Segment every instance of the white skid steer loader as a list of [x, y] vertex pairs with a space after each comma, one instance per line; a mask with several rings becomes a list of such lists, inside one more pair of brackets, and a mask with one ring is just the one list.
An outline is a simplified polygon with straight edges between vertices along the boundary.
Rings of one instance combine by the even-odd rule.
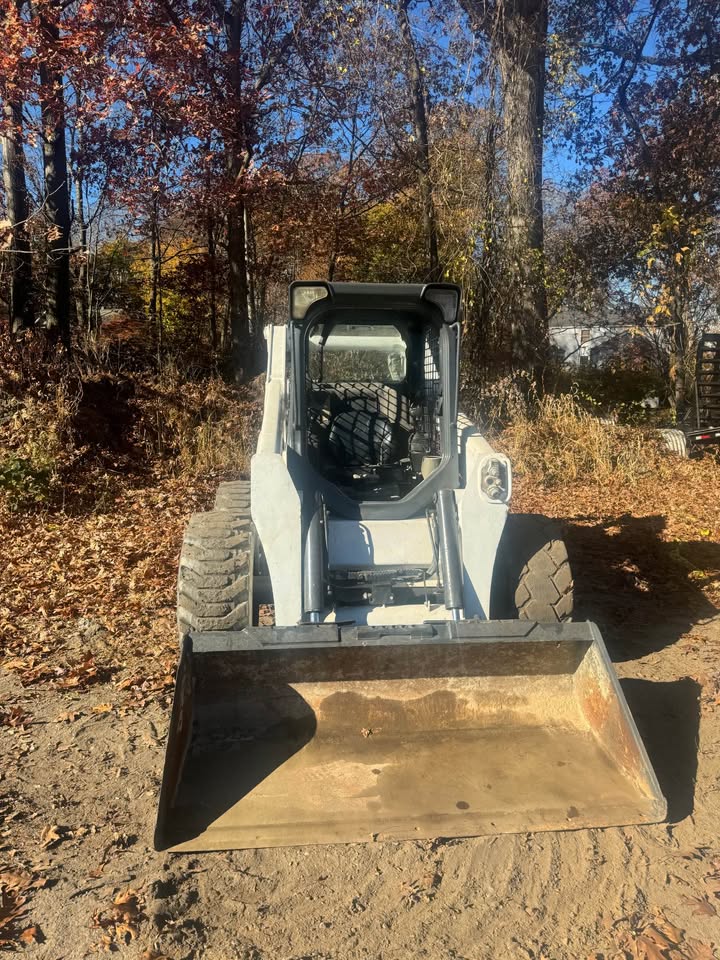
[[[460, 290], [449, 284], [402, 285], [301, 282], [290, 287], [290, 323], [269, 328], [264, 416], [250, 481], [221, 484], [213, 511], [193, 516], [185, 533], [177, 592], [181, 653], [156, 830], [157, 848], [190, 851], [316, 843], [460, 836], [658, 822], [667, 807], [595, 625], [571, 622], [573, 585], [565, 547], [557, 530], [545, 518], [508, 514], [512, 466], [458, 410]], [[274, 626], [258, 625], [258, 606], [274, 604]]]

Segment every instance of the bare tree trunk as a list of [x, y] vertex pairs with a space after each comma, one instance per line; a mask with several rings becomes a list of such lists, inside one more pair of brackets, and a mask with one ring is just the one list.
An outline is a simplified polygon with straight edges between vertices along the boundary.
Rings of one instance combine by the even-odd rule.
[[675, 267], [670, 316], [670, 368], [669, 372], [670, 388], [670, 400], [678, 420], [682, 420], [687, 408], [688, 400], [688, 389], [690, 385], [693, 355], [693, 328], [688, 316], [690, 297], [690, 286], [687, 268], [684, 261]]
[[[50, 227], [45, 327], [51, 340], [59, 338], [69, 352], [70, 345], [70, 204], [65, 135], [65, 105], [62, 73], [50, 68], [42, 58], [39, 64], [40, 102], [43, 130], [42, 148], [44, 165], [44, 207]], [[59, 44], [59, 31], [57, 24], [41, 16], [41, 27], [54, 47]]]
[[220, 341], [221, 349], [225, 350], [230, 340], [230, 311], [229, 298], [225, 303], [223, 314], [223, 319], [221, 337]]
[[76, 284], [76, 311], [77, 321], [82, 330], [88, 330], [90, 326], [89, 320], [88, 297], [88, 232], [85, 217], [82, 171], [76, 167], [73, 176], [75, 199], [75, 214], [79, 229], [80, 239], [78, 254], [79, 254]]
[[[236, 375], [241, 378], [248, 370], [249, 328], [244, 203], [239, 197], [231, 205], [227, 215], [228, 248], [228, 262], [229, 274], [228, 281], [229, 317], [231, 349]], [[236, 165], [231, 163], [231, 170]]]
[[358, 119], [357, 104], [356, 102], [352, 118], [351, 139], [346, 167], [346, 174], [345, 181], [342, 187], [336, 210], [333, 238], [333, 242], [328, 263], [328, 281], [333, 282], [341, 253], [341, 245], [345, 213], [348, 205], [348, 199], [353, 182], [357, 148], [358, 144], [357, 133]]
[[[245, 206], [242, 194], [244, 176], [248, 161], [246, 133], [241, 119], [233, 136], [226, 145], [226, 170], [236, 197], [230, 204], [227, 214], [228, 286], [231, 350], [236, 376], [242, 377], [251, 365], [249, 320], [245, 220]], [[243, 66], [241, 60], [242, 33], [245, 19], [245, 0], [231, 0], [224, 22], [227, 43], [229, 95], [237, 100], [236, 109], [240, 109], [239, 103], [243, 90]]]
[[686, 405], [685, 372], [685, 357], [686, 353], [685, 330], [682, 322], [673, 323], [671, 332], [670, 365], [671, 403], [678, 419], [682, 418]]
[[3, 181], [5, 192], [7, 213], [12, 233], [12, 245], [10, 260], [12, 274], [10, 294], [10, 329], [13, 334], [23, 329], [32, 327], [34, 323], [34, 314], [32, 292], [32, 259], [27, 227], [29, 207], [24, 165], [24, 154], [21, 137], [22, 125], [22, 106], [16, 102], [5, 102], [3, 108], [7, 131], [1, 138], [3, 157]]
[[517, 281], [512, 326], [513, 366], [536, 374], [542, 369], [546, 357], [548, 334], [543, 252], [544, 232], [542, 187], [545, 67], [545, 48], [547, 32], [547, 0], [505, 0], [502, 19], [498, 29], [497, 54], [503, 91], [503, 119], [507, 155], [508, 205], [508, 247]]
[[426, 279], [430, 281], [438, 281], [442, 275], [439, 261], [437, 225], [432, 186], [427, 113], [427, 98], [422, 70], [413, 36], [408, 14], [409, 0], [400, 0], [399, 9], [400, 32], [406, 49], [407, 67], [413, 118], [418, 184], [422, 208], [424, 232], [428, 267]]
[[160, 361], [162, 346], [162, 301], [161, 278], [161, 240], [159, 228], [159, 213], [157, 199], [153, 203], [151, 215], [151, 294], [148, 312], [150, 321], [156, 332], [157, 340], [157, 352], [158, 362]]
[[244, 228], [246, 245], [245, 258], [247, 277], [246, 281], [248, 300], [248, 318], [249, 338], [254, 348], [259, 341], [258, 319], [256, 307], [254, 283], [254, 237], [251, 213], [246, 203], [244, 207]]
[[211, 344], [213, 352], [217, 351], [218, 343], [217, 316], [216, 266], [216, 249], [214, 225], [214, 216], [210, 215], [207, 221], [207, 238], [208, 254], [209, 276], [209, 311]]

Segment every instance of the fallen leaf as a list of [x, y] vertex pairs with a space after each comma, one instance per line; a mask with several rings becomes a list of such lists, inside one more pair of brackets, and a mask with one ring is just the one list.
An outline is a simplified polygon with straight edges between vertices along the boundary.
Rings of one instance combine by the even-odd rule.
[[31, 926], [22, 931], [18, 939], [25, 944], [41, 943], [41, 935], [38, 926]]
[[709, 945], [697, 940], [690, 939], [683, 944], [683, 960], [716, 960], [716, 953], [713, 944]]
[[648, 925], [643, 932], [643, 936], [650, 940], [656, 945], [662, 949], [668, 949], [677, 944], [678, 940], [671, 940], [663, 934], [653, 925]]
[[667, 960], [664, 950], [662, 950], [650, 939], [640, 934], [636, 940], [634, 946], [637, 960]]
[[676, 945], [683, 942], [684, 931], [674, 925], [666, 918], [662, 916], [658, 916], [652, 923], [672, 944]]
[[102, 703], [92, 707], [92, 712], [98, 714], [102, 713], [106, 713], [112, 711], [112, 704], [108, 703]]
[[116, 936], [128, 942], [137, 936], [137, 930], [131, 923], [121, 922], [116, 924], [115, 930]]
[[4, 709], [0, 708], [0, 726], [4, 725], [16, 728], [22, 728], [28, 725], [31, 721], [30, 715], [25, 712], [20, 706], [15, 706], [9, 709]]
[[79, 711], [68, 711], [61, 714], [56, 718], [55, 722], [72, 722], [76, 720], [82, 716], [82, 713]]
[[108, 936], [109, 938], [105, 948], [112, 949], [113, 940], [119, 939], [127, 943], [131, 940], [135, 939], [138, 933], [137, 922], [143, 918], [142, 907], [139, 892], [130, 888], [117, 894], [113, 899], [113, 904], [108, 916], [104, 916], [101, 910], [93, 916], [94, 925], [103, 928], [106, 932], [103, 938], [103, 943]]
[[50, 848], [67, 838], [67, 829], [56, 824], [47, 826], [42, 830], [40, 838], [43, 847]]
[[129, 888], [115, 897], [113, 902], [118, 911], [124, 919], [132, 919], [140, 915], [139, 894], [134, 890]]
[[34, 878], [32, 874], [24, 874], [8, 871], [0, 874], [0, 947], [13, 945], [17, 943], [18, 939], [23, 940], [23, 933], [18, 933], [17, 927], [19, 923], [25, 916], [27, 909], [27, 890], [44, 884], [44, 878]]
[[709, 917], [717, 915], [717, 910], [707, 899], [696, 897], [683, 897], [683, 901], [689, 906], [692, 907], [692, 914], [696, 916], [705, 916]]

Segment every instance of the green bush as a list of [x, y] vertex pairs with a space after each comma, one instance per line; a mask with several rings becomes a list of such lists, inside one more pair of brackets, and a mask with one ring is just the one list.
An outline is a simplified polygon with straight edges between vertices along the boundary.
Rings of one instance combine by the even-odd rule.
[[15, 454], [9, 454], [0, 460], [0, 490], [11, 510], [17, 510], [41, 504], [48, 500], [53, 472], [51, 463], [40, 459], [22, 457]]

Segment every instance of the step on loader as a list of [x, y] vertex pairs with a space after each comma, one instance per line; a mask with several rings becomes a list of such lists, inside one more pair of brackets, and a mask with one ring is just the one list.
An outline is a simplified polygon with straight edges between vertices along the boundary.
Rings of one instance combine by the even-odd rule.
[[[665, 819], [666, 805], [596, 626], [572, 621], [573, 583], [565, 545], [556, 524], [542, 517], [507, 513], [512, 491], [511, 465], [458, 410], [460, 290], [451, 284], [402, 285], [302, 282], [291, 285], [289, 323], [267, 331], [268, 361], [262, 426], [249, 480], [220, 485], [214, 510], [193, 516], [184, 537], [178, 579], [178, 617], [181, 651], [155, 837], [158, 849], [194, 851], [317, 843], [449, 837], [655, 822]], [[258, 611], [272, 603], [274, 625], [260, 625]]]

